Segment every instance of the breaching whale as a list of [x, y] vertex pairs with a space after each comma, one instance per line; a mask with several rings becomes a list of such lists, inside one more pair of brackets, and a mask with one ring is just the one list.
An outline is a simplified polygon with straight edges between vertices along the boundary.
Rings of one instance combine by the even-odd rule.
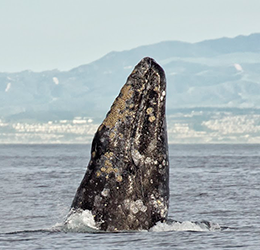
[[91, 151], [91, 158], [85, 175], [77, 191], [71, 207], [72, 211], [88, 210], [92, 213], [97, 229], [108, 231], [141, 230], [147, 230], [159, 222], [164, 222], [167, 217], [169, 202], [169, 172], [168, 147], [165, 112], [166, 84], [165, 74], [162, 68], [151, 58], [146, 57], [141, 60], [131, 73], [103, 122], [99, 127], [93, 139]]

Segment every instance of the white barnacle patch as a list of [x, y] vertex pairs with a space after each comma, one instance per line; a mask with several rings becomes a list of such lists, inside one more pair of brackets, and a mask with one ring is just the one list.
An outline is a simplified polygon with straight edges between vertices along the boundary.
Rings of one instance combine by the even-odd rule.
[[142, 212], [146, 212], [147, 210], [147, 206], [144, 205], [142, 200], [140, 199], [138, 199], [138, 200], [130, 202], [130, 206], [129, 207], [130, 211], [134, 214], [138, 213], [139, 211]]
[[165, 218], [167, 214], [168, 209], [167, 208], [167, 203], [168, 202], [164, 201], [163, 197], [158, 198], [157, 199], [153, 193], [150, 197], [151, 198], [150, 201], [151, 206], [158, 212], [156, 213], [159, 213], [162, 218]]
[[131, 150], [131, 155], [134, 162], [136, 166], [138, 166], [141, 160], [142, 162], [143, 158], [143, 157], [138, 150], [134, 149], [135, 150]]
[[128, 192], [131, 193], [133, 192], [133, 180], [130, 174], [128, 177], [129, 184], [128, 187]]
[[126, 210], [127, 208], [129, 211], [130, 207], [130, 200], [129, 199], [125, 199], [123, 203]]
[[137, 201], [136, 199], [135, 204], [139, 211], [144, 212], [148, 211], [147, 210], [147, 207], [144, 205], [142, 200], [140, 199], [138, 200]]
[[165, 91], [162, 91], [162, 96], [161, 94], [160, 100], [163, 101], [164, 97], [165, 97], [166, 93]]
[[139, 210], [134, 202], [133, 201], [130, 205], [130, 211], [134, 214], [138, 213]]
[[158, 170], [158, 173], [162, 175], [164, 175], [166, 173], [166, 169], [162, 168]]
[[102, 197], [98, 195], [96, 195], [94, 199], [94, 206], [99, 207], [101, 206]]
[[151, 193], [151, 203], [153, 206], [154, 207], [158, 210], [165, 209], [164, 203], [164, 199], [161, 197], [157, 199], [156, 198], [153, 193], [152, 195]]
[[165, 209], [161, 209], [160, 213], [161, 217], [164, 217], [162, 218], [166, 217], [166, 213], [167, 213]]
[[156, 209], [158, 206], [158, 205], [156, 201], [156, 199], [154, 195], [155, 194], [151, 194], [150, 199], [151, 197], [151, 202], [150, 200], [151, 205], [155, 207]]
[[102, 196], [107, 197], [109, 195], [110, 191], [110, 189], [104, 188], [102, 192], [101, 193]]
[[145, 206], [143, 205], [140, 209], [140, 211], [145, 213], [147, 210], [147, 206]]
[[146, 157], [145, 162], [145, 164], [150, 164], [152, 161], [153, 160], [149, 157]]

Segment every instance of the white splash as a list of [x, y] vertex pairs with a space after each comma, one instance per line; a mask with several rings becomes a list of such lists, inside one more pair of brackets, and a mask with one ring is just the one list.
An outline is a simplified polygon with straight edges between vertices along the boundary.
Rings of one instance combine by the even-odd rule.
[[211, 222], [193, 222], [189, 221], [179, 222], [173, 221], [175, 222], [171, 222], [163, 223], [159, 222], [148, 231], [155, 232], [174, 231], [198, 231], [196, 232], [203, 231], [219, 231], [221, 230], [221, 226], [220, 228], [219, 224]]
[[61, 230], [63, 231], [70, 232], [92, 232], [98, 230], [93, 216], [91, 211], [89, 210], [71, 210], [66, 220], [62, 226]]
[[[93, 214], [90, 210], [72, 209], [66, 219], [63, 223], [58, 223], [51, 228], [51, 231], [68, 232], [87, 233], [91, 233], [96, 232], [104, 233], [104, 231], [100, 230], [96, 224]], [[147, 231], [152, 232], [166, 232], [183, 231], [206, 232], [210, 232], [221, 231], [222, 229], [218, 223], [207, 221], [196, 222], [188, 221], [181, 222], [175, 221], [168, 221], [166, 222], [159, 222], [154, 226]], [[135, 201], [134, 208], [132, 203], [128, 200], [125, 200], [125, 205], [128, 205], [128, 209], [130, 209], [135, 215], [135, 210], [145, 212], [147, 208], [143, 204], [141, 200]], [[140, 230], [140, 232], [148, 232], [145, 230]], [[125, 230], [121, 232], [126, 232]]]

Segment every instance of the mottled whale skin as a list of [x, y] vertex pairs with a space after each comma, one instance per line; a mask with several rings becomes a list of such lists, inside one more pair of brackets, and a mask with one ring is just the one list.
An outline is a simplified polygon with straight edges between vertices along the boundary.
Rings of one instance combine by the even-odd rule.
[[130, 75], [103, 122], [99, 127], [92, 142], [91, 157], [86, 173], [77, 191], [71, 207], [73, 211], [81, 210], [91, 210], [98, 229], [107, 231], [136, 230], [147, 230], [160, 221], [166, 221], [169, 203], [169, 172], [168, 149], [165, 110], [166, 88], [166, 81], [163, 69], [151, 58], [146, 57], [141, 60]]

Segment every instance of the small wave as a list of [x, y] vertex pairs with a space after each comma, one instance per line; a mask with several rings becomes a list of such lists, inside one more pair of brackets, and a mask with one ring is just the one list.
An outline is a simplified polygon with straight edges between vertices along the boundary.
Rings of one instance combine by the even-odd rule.
[[[82, 212], [78, 212], [71, 215], [67, 218], [65, 222], [56, 224], [49, 229], [29, 230], [17, 231], [5, 233], [0, 233], [0, 235], [10, 235], [29, 234], [62, 232], [69, 233], [67, 232], [82, 233], [109, 233], [104, 231], [99, 230], [93, 223], [92, 216], [89, 212], [84, 211]], [[215, 231], [220, 231], [228, 228], [220, 227], [218, 223], [210, 222], [206, 221], [196, 222], [186, 221], [182, 222], [174, 221], [168, 221], [166, 222], [159, 222], [154, 226], [147, 231], [152, 232], [163, 232], [186, 231], [203, 232], [210, 231], [214, 232]], [[128, 231], [116, 232], [119, 233], [124, 233], [148, 232], [145, 230], [140, 231]]]
[[159, 222], [148, 231], [152, 232], [156, 232], [175, 231], [193, 231], [197, 232], [206, 231], [220, 231], [221, 229], [220, 225], [217, 223], [206, 221], [196, 222], [186, 221], [182, 222], [174, 221], [169, 221], [162, 223], [163, 222]]
[[52, 229], [37, 229], [33, 230], [26, 230], [14, 231], [5, 233], [1, 233], [1, 235], [9, 235], [24, 234], [39, 233], [44, 233], [48, 232], [46, 233], [52, 232]]
[[[52, 228], [52, 231], [72, 232], [89, 233], [99, 233], [105, 232], [98, 229], [91, 211], [87, 210], [71, 210], [65, 222], [57, 224]], [[188, 221], [181, 222], [177, 221], [169, 220], [166, 222], [158, 222], [156, 225], [149, 229], [150, 232], [154, 232], [177, 231], [195, 231], [199, 232], [204, 231], [220, 231], [221, 229], [218, 223], [207, 221], [196, 222]]]

